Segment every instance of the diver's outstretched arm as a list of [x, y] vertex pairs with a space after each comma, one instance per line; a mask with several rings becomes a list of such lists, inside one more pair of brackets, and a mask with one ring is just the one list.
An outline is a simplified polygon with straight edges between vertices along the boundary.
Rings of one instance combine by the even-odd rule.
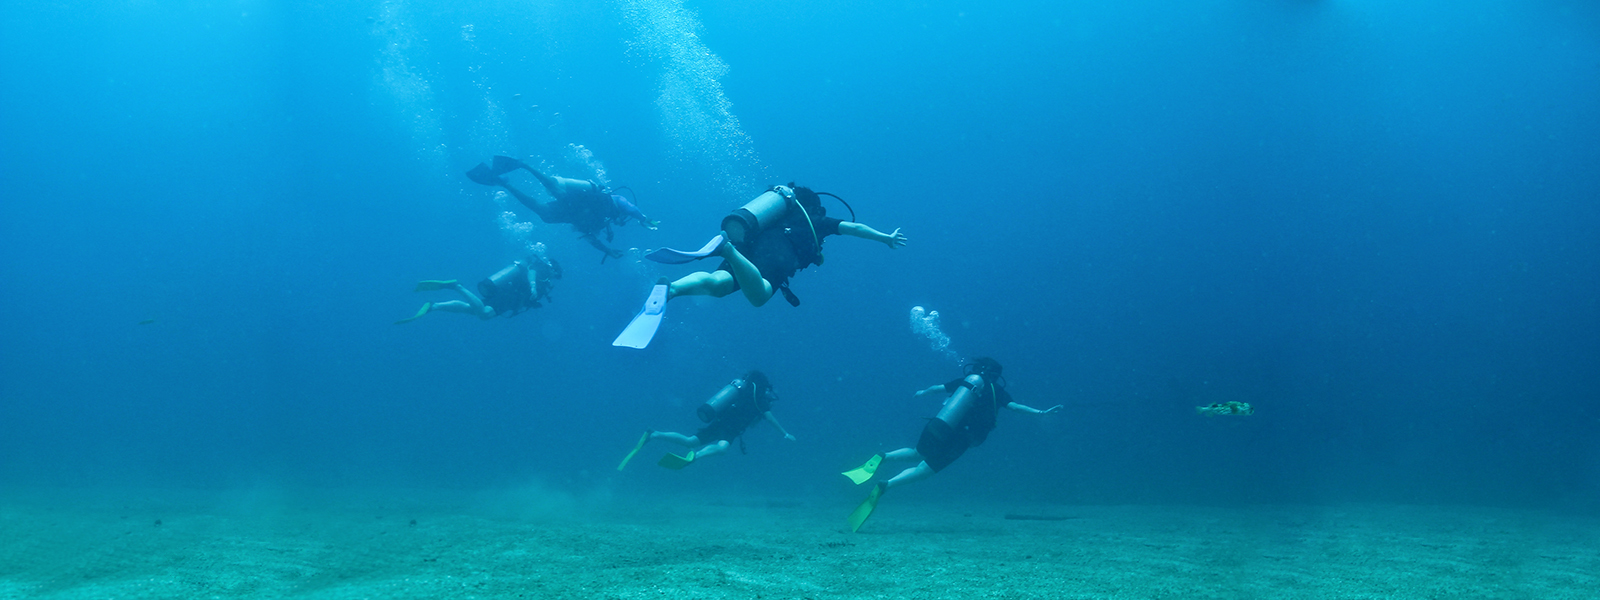
[[586, 234], [581, 237], [592, 246], [598, 249], [607, 255], [607, 257], [614, 259], [621, 259], [625, 254], [621, 251], [608, 247], [593, 234]]
[[864, 224], [852, 222], [841, 222], [838, 231], [842, 234], [869, 240], [885, 243], [892, 249], [907, 245], [908, 241], [907, 237], [897, 228], [893, 232], [886, 234]]
[[625, 218], [632, 218], [637, 220], [646, 228], [652, 230], [657, 230], [660, 221], [652, 220], [647, 216], [632, 202], [626, 198], [619, 195], [612, 195], [613, 201], [616, 207], [621, 211]]
[[1063, 405], [1056, 405], [1044, 410], [1037, 409], [1032, 407], [1014, 402], [1010, 402], [1005, 407], [1016, 412], [1028, 414], [1053, 414], [1058, 413], [1063, 409]]
[[771, 411], [766, 411], [763, 415], [764, 419], [776, 427], [786, 440], [797, 441], [797, 438], [786, 430], [778, 421], [774, 416]]
[[942, 393], [946, 393], [946, 388], [944, 384], [938, 384], [915, 392], [914, 396], [919, 398], [929, 394]]

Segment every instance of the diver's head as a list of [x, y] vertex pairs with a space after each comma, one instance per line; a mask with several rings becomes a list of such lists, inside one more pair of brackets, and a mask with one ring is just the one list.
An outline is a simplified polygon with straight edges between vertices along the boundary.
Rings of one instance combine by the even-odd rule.
[[766, 375], [761, 371], [752, 369], [743, 376], [744, 381], [754, 384], [755, 388], [753, 391], [755, 396], [759, 397], [771, 391], [770, 381]]
[[794, 182], [791, 182], [787, 185], [794, 191], [796, 200], [806, 211], [813, 218], [825, 215], [825, 209], [822, 205], [819, 195], [811, 188], [799, 185]]
[[969, 375], [976, 374], [984, 378], [984, 380], [990, 383], [994, 383], [998, 380], [1002, 373], [1002, 366], [994, 359], [987, 357], [978, 357], [968, 361], [964, 367], [965, 373]]

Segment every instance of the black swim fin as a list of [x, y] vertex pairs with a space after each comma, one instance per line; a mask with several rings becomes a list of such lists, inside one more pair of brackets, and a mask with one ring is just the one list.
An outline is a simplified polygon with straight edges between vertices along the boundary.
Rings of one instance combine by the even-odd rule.
[[466, 173], [470, 180], [483, 185], [494, 186], [500, 186], [504, 184], [496, 172], [483, 163], [480, 163]]
[[511, 157], [497, 155], [493, 157], [492, 167], [494, 174], [501, 175], [522, 168], [527, 168], [526, 164], [519, 160]]

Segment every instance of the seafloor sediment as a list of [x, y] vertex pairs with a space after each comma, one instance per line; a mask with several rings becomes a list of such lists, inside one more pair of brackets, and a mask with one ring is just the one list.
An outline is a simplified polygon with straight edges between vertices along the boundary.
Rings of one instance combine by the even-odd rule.
[[393, 495], [342, 501], [186, 497], [183, 501], [118, 500], [114, 494], [94, 502], [0, 501], [0, 598], [618, 598], [835, 598], [1583, 598], [1600, 588], [1600, 517], [1491, 508], [1381, 505], [1240, 507], [893, 504], [890, 498], [860, 533], [850, 534], [842, 519], [851, 507], [828, 502], [774, 501], [638, 503], [545, 501], [517, 497], [440, 502], [397, 501]]

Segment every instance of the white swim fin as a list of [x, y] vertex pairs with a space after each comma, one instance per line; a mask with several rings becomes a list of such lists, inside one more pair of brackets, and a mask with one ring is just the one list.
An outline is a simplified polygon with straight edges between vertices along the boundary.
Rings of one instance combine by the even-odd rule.
[[654, 286], [642, 309], [614, 341], [613, 346], [643, 349], [649, 345], [660, 326], [666, 305], [668, 285], [663, 282]]

